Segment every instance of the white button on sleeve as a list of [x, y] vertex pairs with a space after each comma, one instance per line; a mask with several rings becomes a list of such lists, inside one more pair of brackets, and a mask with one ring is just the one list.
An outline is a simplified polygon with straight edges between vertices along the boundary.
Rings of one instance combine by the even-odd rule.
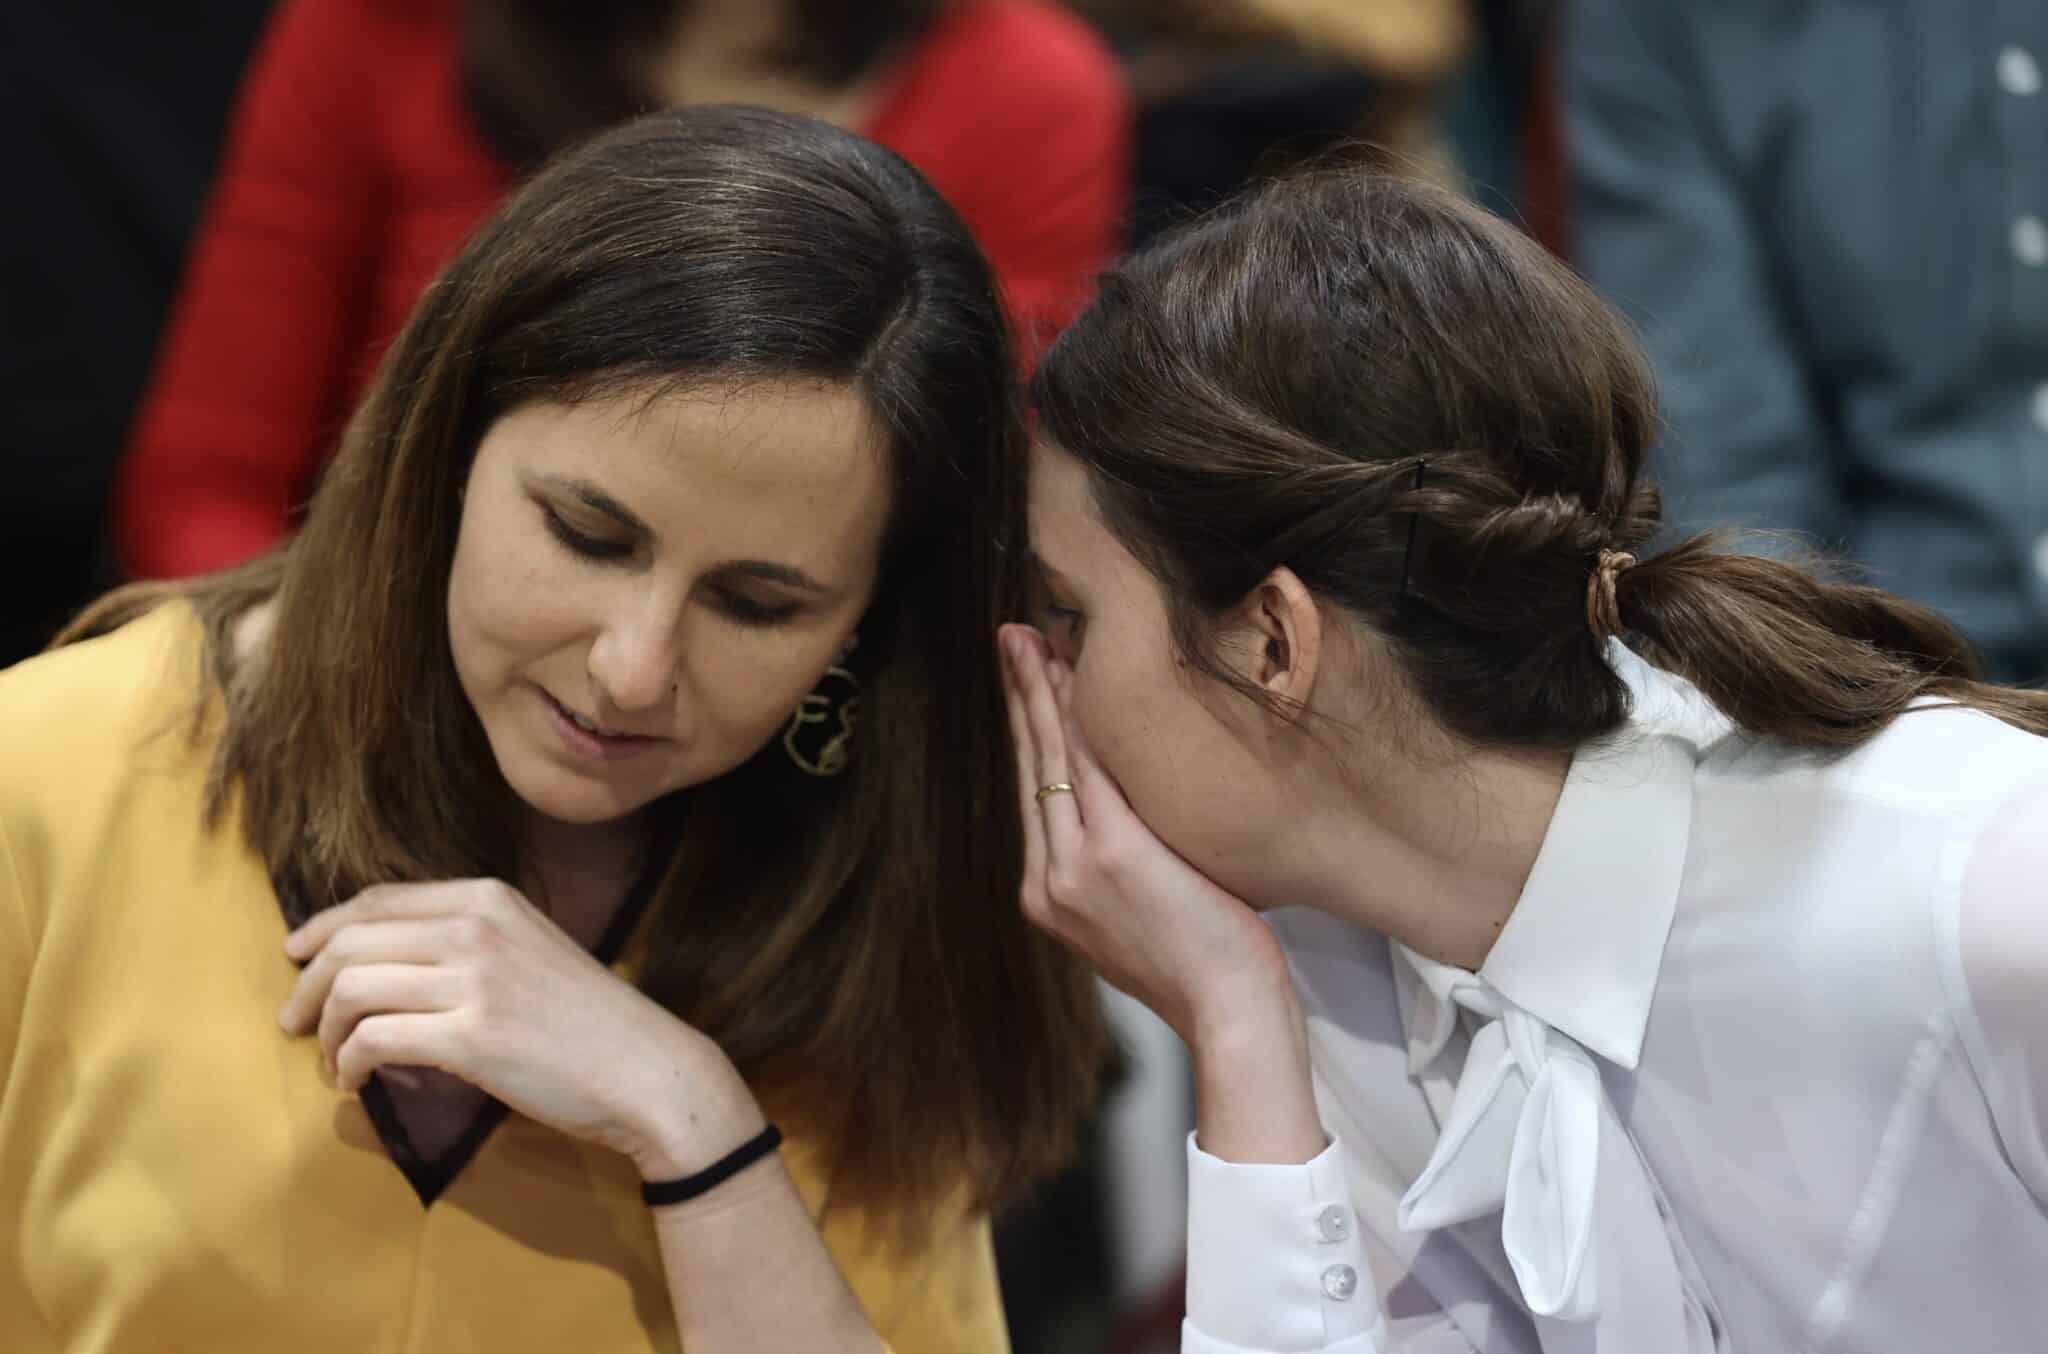
[[1383, 1354], [1385, 1327], [1352, 1210], [1341, 1152], [1336, 1142], [1307, 1164], [1265, 1165], [1230, 1163], [1203, 1151], [1190, 1134], [1188, 1293], [1182, 1354]]

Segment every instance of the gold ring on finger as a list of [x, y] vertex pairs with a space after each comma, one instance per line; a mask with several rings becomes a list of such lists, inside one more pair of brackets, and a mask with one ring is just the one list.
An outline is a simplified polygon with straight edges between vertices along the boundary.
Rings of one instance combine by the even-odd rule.
[[1068, 782], [1055, 782], [1039, 788], [1036, 793], [1036, 801], [1042, 804], [1047, 798], [1053, 795], [1063, 793], [1074, 793], [1075, 789], [1074, 785]]

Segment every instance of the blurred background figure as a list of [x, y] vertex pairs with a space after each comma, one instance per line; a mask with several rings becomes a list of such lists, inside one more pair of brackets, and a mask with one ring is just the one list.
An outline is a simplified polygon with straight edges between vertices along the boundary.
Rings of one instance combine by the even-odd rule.
[[1658, 367], [1670, 429], [1658, 466], [1677, 534], [1720, 523], [1798, 531], [1862, 559], [1880, 584], [1944, 611], [1964, 627], [2002, 680], [2032, 682], [2048, 676], [2048, 93], [2048, 8], [2033, 0], [1751, 0], [1684, 6], [1656, 0], [1579, 0], [1568, 8], [1569, 132], [1578, 259], [1592, 279], [1639, 321]]
[[0, 611], [0, 667], [39, 648], [68, 613], [115, 581], [101, 546], [101, 520], [120, 451], [212, 172], [236, 82], [270, 0], [216, 0], [168, 6], [129, 0], [10, 0], [0, 7], [0, 121], [5, 124], [13, 204], [0, 224], [0, 396], [6, 415], [0, 446], [0, 569], [9, 583]]
[[458, 0], [282, 0], [245, 83], [220, 179], [196, 244], [151, 386], [136, 423], [115, 513], [122, 562], [139, 575], [179, 575], [226, 566], [261, 552], [282, 537], [370, 371], [420, 290], [522, 171], [558, 148], [642, 109], [664, 104], [742, 102], [819, 116], [888, 144], [916, 164], [961, 212], [995, 262], [1028, 349], [1077, 310], [1093, 275], [1115, 254], [1128, 193], [1128, 105], [1115, 64], [1090, 29], [1047, 0]]
[[1471, 5], [1474, 33], [1471, 53], [1442, 106], [1443, 133], [1450, 146], [1463, 187], [1479, 202], [1518, 224], [1559, 255], [1570, 252], [1567, 212], [1568, 177], [1563, 140], [1563, 112], [1558, 90], [1557, 13], [1562, 0], [1475, 0]]
[[1078, 7], [1104, 27], [1125, 53], [1140, 111], [1133, 244], [1141, 243], [1186, 214], [1213, 206], [1259, 174], [1278, 173], [1339, 143], [1364, 141], [1379, 162], [1444, 179], [1453, 174], [1438, 115], [1445, 89], [1462, 68], [1472, 45], [1474, 22], [1468, 0], [1079, 0]]

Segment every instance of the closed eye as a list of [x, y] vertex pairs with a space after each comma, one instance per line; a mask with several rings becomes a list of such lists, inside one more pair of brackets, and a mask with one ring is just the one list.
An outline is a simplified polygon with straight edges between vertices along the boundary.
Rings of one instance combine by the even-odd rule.
[[1071, 666], [1078, 664], [1086, 633], [1087, 617], [1083, 611], [1046, 600], [1041, 607], [1041, 613], [1044, 618], [1041, 628], [1056, 655]]
[[541, 502], [540, 507], [546, 527], [566, 549], [577, 555], [591, 560], [610, 561], [626, 558], [632, 554], [634, 547], [632, 543], [590, 535], [574, 527], [550, 505]]
[[803, 609], [802, 604], [795, 602], [767, 603], [727, 588], [714, 588], [712, 594], [716, 605], [730, 618], [743, 625], [765, 627], [783, 623]]

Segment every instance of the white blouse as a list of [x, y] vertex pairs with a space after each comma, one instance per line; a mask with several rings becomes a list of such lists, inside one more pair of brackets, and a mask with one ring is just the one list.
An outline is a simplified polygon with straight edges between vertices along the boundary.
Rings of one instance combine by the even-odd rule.
[[2048, 1348], [2048, 742], [1965, 708], [1917, 708], [1860, 750], [1829, 758], [1742, 736], [1690, 686], [1614, 645], [1613, 662], [1636, 696], [1627, 729], [1578, 755], [1519, 905], [1477, 974], [1444, 966], [1328, 916], [1299, 909], [1271, 914], [1303, 995], [1328, 1151], [1305, 1166], [1229, 1165], [1190, 1145], [1187, 1354], [1792, 1354], [2002, 1354]]

